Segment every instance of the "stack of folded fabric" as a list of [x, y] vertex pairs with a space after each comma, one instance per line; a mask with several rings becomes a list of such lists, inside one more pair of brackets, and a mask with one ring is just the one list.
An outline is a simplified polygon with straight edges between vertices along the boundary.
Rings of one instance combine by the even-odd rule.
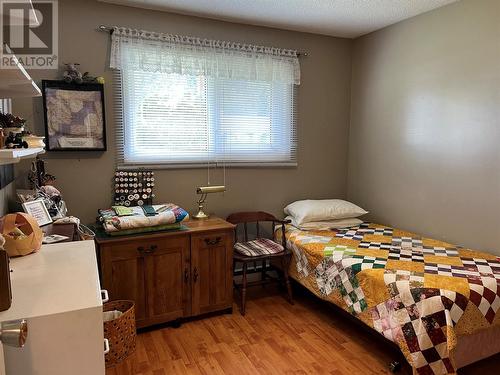
[[165, 230], [173, 230], [181, 228], [181, 222], [185, 221], [189, 219], [189, 214], [182, 208], [174, 204], [167, 204], [150, 206], [156, 211], [147, 215], [141, 206], [135, 207], [114, 206], [109, 209], [103, 209], [99, 210], [99, 219], [106, 233], [113, 236], [120, 235], [126, 235]]
[[284, 211], [287, 216], [286, 219], [291, 220], [291, 224], [297, 228], [303, 230], [327, 230], [352, 227], [361, 224], [363, 221], [357, 218], [368, 213], [368, 212], [352, 203], [338, 199], [327, 199], [323, 200], [303, 200], [294, 202], [285, 207]]

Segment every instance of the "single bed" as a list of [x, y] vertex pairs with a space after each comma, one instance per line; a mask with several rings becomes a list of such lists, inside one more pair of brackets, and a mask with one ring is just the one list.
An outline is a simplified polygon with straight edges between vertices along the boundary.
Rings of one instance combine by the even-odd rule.
[[[422, 237], [412, 233], [377, 224], [363, 223], [356, 227], [325, 231], [302, 231], [288, 224], [286, 231], [287, 246], [293, 253], [289, 275], [316, 295], [342, 308], [370, 327], [398, 345], [416, 374], [454, 374], [458, 368], [500, 352], [500, 318], [497, 312], [500, 307], [500, 258], [490, 254], [466, 249], [447, 243]], [[279, 230], [277, 236], [282, 237]]]

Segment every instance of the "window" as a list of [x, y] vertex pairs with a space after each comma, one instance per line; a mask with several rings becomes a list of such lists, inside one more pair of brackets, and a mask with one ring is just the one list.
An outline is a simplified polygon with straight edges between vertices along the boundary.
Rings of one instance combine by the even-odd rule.
[[11, 99], [0, 99], [0, 112], [7, 113], [11, 113]]
[[[121, 84], [118, 88], [122, 105], [121, 112], [123, 116], [118, 131], [118, 147], [119, 165], [148, 165], [181, 166], [204, 165], [208, 162], [223, 162], [229, 165], [296, 165], [296, 151], [297, 147], [295, 101], [295, 83], [276, 79], [254, 79], [245, 75], [232, 74], [228, 75], [187, 71], [171, 68], [174, 64], [170, 62], [166, 69], [151, 69], [149, 65], [121, 64], [118, 76]], [[143, 53], [137, 48], [125, 48], [121, 47], [121, 57], [124, 62], [137, 57], [132, 54]], [[147, 44], [146, 50], [150, 59], [153, 52]], [[163, 55], [161, 63], [166, 61]]]

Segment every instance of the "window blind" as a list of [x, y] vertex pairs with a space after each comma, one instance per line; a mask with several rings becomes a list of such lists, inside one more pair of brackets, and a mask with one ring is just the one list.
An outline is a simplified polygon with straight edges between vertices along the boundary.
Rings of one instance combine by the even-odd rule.
[[11, 113], [11, 99], [0, 99], [0, 112], [7, 113]]
[[[205, 165], [209, 163], [222, 163], [229, 165], [293, 166], [297, 164], [296, 97], [295, 65], [289, 63], [289, 56], [282, 61], [278, 59], [257, 59], [256, 68], [262, 72], [254, 75], [249, 67], [255, 58], [254, 54], [250, 56], [229, 54], [225, 65], [230, 66], [230, 72], [206, 63], [210, 56], [204, 56], [203, 69], [190, 69], [198, 60], [193, 58], [193, 52], [190, 48], [184, 61], [182, 48], [176, 47], [174, 52], [169, 49], [162, 49], [163, 44], [153, 44], [149, 43], [123, 43], [115, 49], [114, 64], [119, 66], [115, 78], [115, 92], [117, 100], [117, 145], [119, 166], [180, 167]], [[216, 62], [220, 62], [221, 56], [217, 55]], [[266, 68], [266, 61], [272, 64]], [[175, 58], [167, 58], [173, 53]]]

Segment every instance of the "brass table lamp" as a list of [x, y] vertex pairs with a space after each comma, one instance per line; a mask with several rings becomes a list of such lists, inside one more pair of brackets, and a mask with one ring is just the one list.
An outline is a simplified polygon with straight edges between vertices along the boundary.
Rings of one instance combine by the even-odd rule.
[[203, 211], [204, 204], [208, 194], [212, 193], [225, 192], [226, 189], [224, 185], [220, 185], [222, 186], [208, 186], [198, 187], [196, 191], [197, 194], [201, 195], [200, 198], [197, 203], [198, 203], [198, 212], [197, 214], [193, 216], [193, 218], [198, 219], [204, 219], [209, 217], [210, 216]]

